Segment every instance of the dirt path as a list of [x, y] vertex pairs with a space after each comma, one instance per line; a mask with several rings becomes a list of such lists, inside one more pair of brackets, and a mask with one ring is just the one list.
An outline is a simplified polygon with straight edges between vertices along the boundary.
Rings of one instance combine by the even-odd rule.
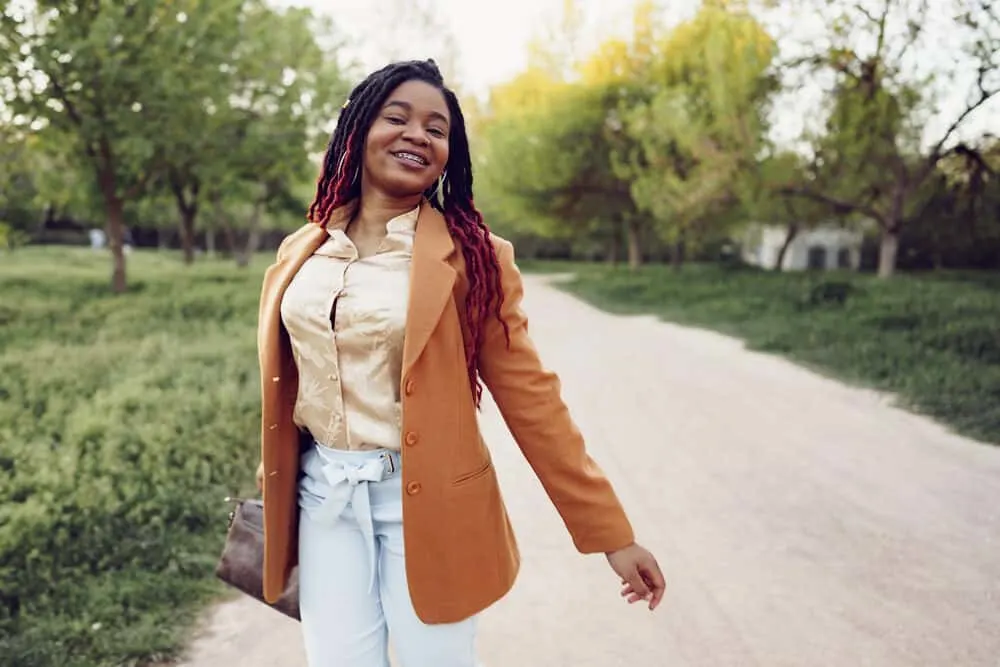
[[[914, 666], [997, 667], [1000, 657], [1000, 449], [960, 439], [927, 421], [889, 407], [881, 397], [816, 376], [779, 359], [747, 352], [732, 339], [640, 318], [611, 317], [529, 277], [526, 302], [534, 336], [548, 364], [563, 376], [565, 396], [589, 440], [590, 449], [615, 483], [644, 543], [657, 554], [668, 575], [668, 597], [656, 615], [624, 604], [617, 596], [617, 582], [602, 558], [577, 556], [554, 510], [509, 437], [492, 405], [484, 408], [483, 429], [491, 445], [525, 560], [515, 591], [482, 617], [480, 644], [484, 667], [727, 667]], [[192, 644], [188, 667], [303, 667], [297, 627], [254, 601], [240, 600], [217, 608], [204, 634]]]

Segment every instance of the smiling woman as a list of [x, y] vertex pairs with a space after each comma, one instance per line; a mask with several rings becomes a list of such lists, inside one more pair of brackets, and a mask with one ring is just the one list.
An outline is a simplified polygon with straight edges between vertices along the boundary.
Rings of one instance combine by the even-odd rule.
[[364, 175], [371, 186], [389, 194], [401, 196], [427, 190], [444, 170], [449, 158], [449, 141], [450, 113], [441, 92], [434, 87], [421, 81], [407, 81], [399, 86], [385, 104], [368, 133], [365, 152]]
[[604, 553], [623, 584], [622, 594], [629, 602], [647, 600], [651, 609], [659, 603], [665, 586], [655, 558], [634, 541], [632, 528], [608, 480], [587, 453], [581, 436], [561, 398], [558, 378], [541, 366], [520, 304], [523, 288], [510, 243], [491, 234], [473, 202], [471, 161], [462, 110], [431, 60], [391, 64], [369, 76], [353, 90], [330, 141], [307, 225], [284, 240], [264, 280], [260, 306], [258, 341], [262, 379], [262, 458], [258, 473], [265, 511], [264, 597], [272, 604], [281, 596], [296, 564], [303, 634], [310, 666], [386, 667], [388, 634], [404, 667], [473, 667], [476, 615], [511, 590], [520, 562], [489, 451], [479, 432], [476, 412], [486, 383], [516, 441], [559, 510], [579, 552]]

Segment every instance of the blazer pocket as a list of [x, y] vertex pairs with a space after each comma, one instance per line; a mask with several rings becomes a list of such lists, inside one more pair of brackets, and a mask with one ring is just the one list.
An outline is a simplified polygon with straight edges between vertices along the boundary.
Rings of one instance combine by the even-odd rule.
[[452, 480], [452, 486], [460, 486], [474, 481], [481, 478], [490, 472], [493, 466], [492, 461], [491, 460], [487, 460], [484, 465], [471, 472], [463, 474]]

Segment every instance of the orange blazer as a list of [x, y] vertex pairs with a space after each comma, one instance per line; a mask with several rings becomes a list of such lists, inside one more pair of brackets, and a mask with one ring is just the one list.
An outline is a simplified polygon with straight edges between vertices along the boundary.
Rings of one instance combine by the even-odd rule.
[[[426, 623], [456, 622], [477, 613], [505, 595], [513, 585], [519, 566], [518, 550], [487, 447], [481, 436], [466, 367], [463, 324], [466, 283], [463, 257], [448, 232], [443, 216], [424, 200], [419, 213], [411, 269], [411, 284], [402, 365], [403, 490], [404, 547], [410, 594], [417, 615]], [[558, 377], [544, 368], [527, 331], [527, 319], [521, 308], [522, 282], [510, 243], [496, 236], [492, 238], [502, 272], [504, 299], [502, 314], [510, 330], [509, 348], [498, 320], [488, 322], [481, 353], [481, 375], [513, 436], [555, 506], [580, 553], [615, 551], [633, 543], [633, 530], [611, 485], [585, 450], [584, 442], [561, 397]], [[298, 269], [328, 236], [324, 229], [310, 223], [288, 236], [280, 245], [275, 263], [265, 273], [260, 303], [258, 343], [262, 383], [262, 447], [265, 544], [263, 589], [266, 599], [273, 602], [280, 596], [297, 561], [297, 482], [299, 475], [299, 432], [292, 418], [297, 392], [297, 370], [280, 314], [281, 297]]]

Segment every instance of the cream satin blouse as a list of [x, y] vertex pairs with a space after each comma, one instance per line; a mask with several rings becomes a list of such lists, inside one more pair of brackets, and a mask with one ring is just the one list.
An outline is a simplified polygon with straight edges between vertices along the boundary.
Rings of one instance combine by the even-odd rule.
[[357, 249], [344, 230], [345, 224], [327, 227], [330, 238], [302, 265], [286, 290], [281, 305], [281, 317], [289, 336], [299, 375], [299, 384], [293, 419], [298, 426], [309, 431], [319, 444], [341, 450], [400, 449], [401, 415], [400, 390], [402, 354], [408, 302], [410, 264], [419, 207], [386, 223], [387, 234], [374, 255], [359, 259]]

